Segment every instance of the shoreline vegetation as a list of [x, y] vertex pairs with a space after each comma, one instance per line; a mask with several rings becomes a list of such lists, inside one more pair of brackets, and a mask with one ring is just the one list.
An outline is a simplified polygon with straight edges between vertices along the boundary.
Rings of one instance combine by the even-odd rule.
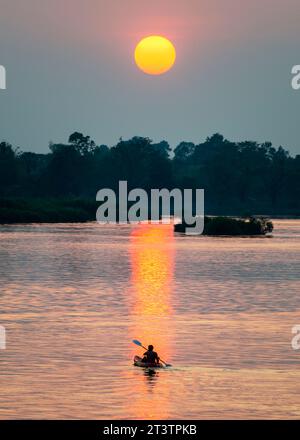
[[[266, 235], [272, 233], [274, 227], [272, 222], [269, 218], [251, 216], [243, 218], [237, 218], [220, 216], [214, 217], [204, 216], [204, 226], [203, 235], [218, 236], [243, 236]], [[187, 228], [191, 227], [184, 222], [182, 223], [174, 224], [174, 232], [185, 233]]]
[[[172, 150], [166, 139], [156, 143], [149, 138], [136, 136], [128, 140], [120, 139], [116, 145], [110, 147], [106, 145], [98, 144], [88, 136], [75, 132], [69, 136], [67, 143], [49, 143], [49, 152], [44, 154], [22, 151], [7, 142], [0, 142], [0, 224], [9, 223], [79, 222], [94, 221], [99, 204], [95, 199], [97, 192], [101, 189], [108, 188], [117, 193], [119, 181], [127, 181], [128, 191], [134, 188], [144, 189], [149, 195], [152, 189], [205, 189], [205, 212], [211, 216], [233, 217], [245, 218], [244, 213], [259, 213], [272, 218], [280, 216], [297, 218], [300, 214], [300, 154], [293, 157], [282, 147], [274, 148], [270, 142], [258, 143], [254, 141], [235, 142], [225, 139], [219, 132], [197, 144], [185, 141], [181, 142]], [[210, 223], [206, 220], [206, 230], [210, 233], [211, 228], [221, 232], [231, 228], [236, 231], [251, 227], [240, 222], [229, 224], [226, 220]]]
[[[49, 223], [78, 223], [96, 221], [96, 211], [100, 202], [86, 199], [0, 199], [0, 224]], [[272, 222], [267, 218], [263, 216], [258, 217], [254, 216], [246, 216], [242, 217], [236, 216], [217, 216], [205, 216], [204, 221], [204, 230], [203, 235], [265, 235], [272, 232], [273, 228]], [[192, 227], [184, 223], [174, 224], [174, 232], [185, 233], [186, 227]]]
[[9, 199], [0, 199], [0, 224], [31, 223], [70, 223], [94, 221], [96, 220], [96, 211], [99, 205], [95, 200], [85, 199], [63, 199], [49, 198], [45, 199], [35, 198]]

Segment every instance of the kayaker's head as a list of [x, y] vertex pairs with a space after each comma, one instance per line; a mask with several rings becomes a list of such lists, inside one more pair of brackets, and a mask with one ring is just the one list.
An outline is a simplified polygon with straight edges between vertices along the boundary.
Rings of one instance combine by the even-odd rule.
[[154, 348], [153, 345], [149, 345], [148, 348], [149, 351], [153, 351]]

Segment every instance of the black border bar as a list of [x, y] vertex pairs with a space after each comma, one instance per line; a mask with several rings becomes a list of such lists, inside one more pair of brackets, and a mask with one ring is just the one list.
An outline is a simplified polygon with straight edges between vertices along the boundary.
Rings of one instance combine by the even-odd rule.
[[149, 439], [162, 438], [210, 439], [214, 436], [236, 438], [240, 440], [243, 435], [253, 436], [265, 434], [269, 437], [282, 435], [282, 438], [286, 438], [290, 430], [293, 435], [300, 431], [300, 421], [283, 420], [267, 421], [263, 420], [257, 421], [252, 420], [248, 421], [218, 420], [213, 421], [191, 420], [129, 420], [55, 420], [51, 421], [47, 420], [21, 420], [7, 421], [0, 421], [0, 432], [1, 438], [11, 438], [14, 436], [18, 439], [40, 439], [45, 436], [49, 436], [55, 440], [60, 439], [80, 438], [89, 440], [118, 438], [123, 439], [136, 439], [145, 438]]

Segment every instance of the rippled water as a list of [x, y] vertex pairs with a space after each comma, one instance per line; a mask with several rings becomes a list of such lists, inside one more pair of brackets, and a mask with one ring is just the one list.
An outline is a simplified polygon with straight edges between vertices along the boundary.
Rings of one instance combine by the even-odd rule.
[[[291, 350], [292, 326], [300, 323], [300, 285], [299, 281], [300, 243], [300, 220], [275, 220], [275, 232], [273, 238], [230, 238], [174, 236], [171, 226], [156, 225], [122, 226], [101, 226], [95, 223], [84, 224], [24, 225], [4, 226], [0, 227], [0, 324], [6, 327], [8, 349], [0, 351], [0, 418], [143, 418], [150, 419], [173, 418], [300, 418], [300, 351]], [[143, 352], [131, 343], [132, 338], [140, 339], [145, 344], [153, 343], [162, 358], [173, 364], [170, 370], [160, 370], [154, 374], [132, 366], [132, 356]]]

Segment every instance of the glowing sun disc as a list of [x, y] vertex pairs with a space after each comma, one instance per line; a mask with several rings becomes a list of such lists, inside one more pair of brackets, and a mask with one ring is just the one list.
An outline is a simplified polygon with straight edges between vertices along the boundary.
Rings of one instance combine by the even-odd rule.
[[175, 62], [176, 56], [176, 51], [174, 46], [167, 38], [159, 36], [149, 36], [142, 39], [137, 45], [135, 49], [135, 61], [138, 67], [145, 73], [152, 75], [159, 75], [164, 73], [171, 69]]

